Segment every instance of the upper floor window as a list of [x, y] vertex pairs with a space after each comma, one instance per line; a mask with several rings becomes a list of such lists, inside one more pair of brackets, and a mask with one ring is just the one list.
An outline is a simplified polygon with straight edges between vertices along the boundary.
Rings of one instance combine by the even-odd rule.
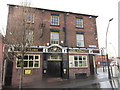
[[51, 44], [59, 44], [59, 32], [51, 32]]
[[26, 43], [30, 45], [33, 43], [33, 30], [26, 30]]
[[83, 18], [76, 17], [76, 27], [79, 28], [83, 28]]
[[84, 35], [82, 34], [76, 34], [76, 39], [77, 43], [76, 41], [78, 47], [84, 47]]
[[51, 25], [59, 25], [59, 16], [57, 15], [51, 15]]
[[26, 22], [29, 23], [34, 23], [34, 14], [27, 14], [26, 18]]

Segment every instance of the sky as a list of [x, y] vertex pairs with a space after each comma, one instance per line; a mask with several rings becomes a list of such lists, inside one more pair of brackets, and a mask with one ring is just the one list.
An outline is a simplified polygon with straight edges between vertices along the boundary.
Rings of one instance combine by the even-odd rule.
[[108, 44], [108, 51], [109, 57], [114, 57], [118, 56], [118, 3], [120, 0], [0, 0], [0, 12], [3, 12], [1, 13], [0, 14], [0, 32], [4, 34], [5, 36], [5, 32], [7, 23], [7, 19], [8, 9], [7, 4], [15, 4], [20, 5], [22, 1], [23, 2], [25, 1], [30, 2], [30, 6], [41, 8], [48, 9], [64, 11], [79, 13], [94, 15], [96, 15], [99, 17], [96, 19], [97, 25], [98, 38], [99, 44], [99, 48], [105, 48], [106, 31], [108, 26], [108, 23], [111, 18], [113, 18], [113, 19], [110, 23], [108, 31], [108, 38], [107, 36]]

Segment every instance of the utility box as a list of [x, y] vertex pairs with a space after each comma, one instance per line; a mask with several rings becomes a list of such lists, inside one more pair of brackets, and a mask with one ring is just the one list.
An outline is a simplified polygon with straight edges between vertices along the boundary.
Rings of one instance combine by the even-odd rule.
[[112, 77], [118, 77], [118, 66], [111, 66]]

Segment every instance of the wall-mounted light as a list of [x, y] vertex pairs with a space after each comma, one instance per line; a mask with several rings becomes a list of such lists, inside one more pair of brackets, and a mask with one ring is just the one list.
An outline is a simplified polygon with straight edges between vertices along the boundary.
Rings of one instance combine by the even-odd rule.
[[63, 70], [64, 72], [65, 75], [67, 71], [66, 69]]
[[63, 41], [60, 42], [63, 43]]
[[42, 13], [46, 11], [44, 10], [42, 10]]
[[49, 46], [49, 43], [47, 43], [47, 46]]
[[44, 75], [46, 72], [46, 70], [43, 70]]
[[70, 13], [65, 14], [68, 16]]
[[93, 18], [91, 17], [93, 16], [89, 16], [89, 19]]

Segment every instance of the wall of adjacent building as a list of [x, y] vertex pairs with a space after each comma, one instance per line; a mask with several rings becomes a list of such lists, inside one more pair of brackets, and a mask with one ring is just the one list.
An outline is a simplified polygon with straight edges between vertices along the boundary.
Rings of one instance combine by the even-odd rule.
[[0, 87], [2, 84], [2, 68], [3, 56], [3, 46], [2, 37], [3, 39], [1, 32], [0, 35]]

